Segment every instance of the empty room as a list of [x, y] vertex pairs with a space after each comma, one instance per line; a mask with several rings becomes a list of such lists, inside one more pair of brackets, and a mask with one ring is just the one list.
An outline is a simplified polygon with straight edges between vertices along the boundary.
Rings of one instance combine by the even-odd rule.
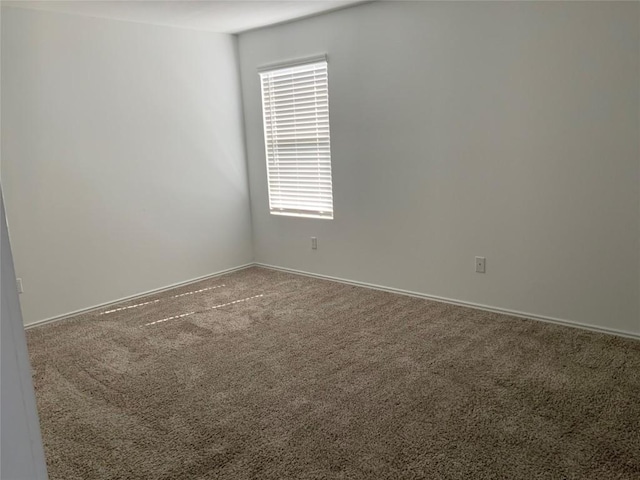
[[210, 479], [640, 479], [640, 1], [2, 1], [0, 40], [2, 240], [1, 480]]

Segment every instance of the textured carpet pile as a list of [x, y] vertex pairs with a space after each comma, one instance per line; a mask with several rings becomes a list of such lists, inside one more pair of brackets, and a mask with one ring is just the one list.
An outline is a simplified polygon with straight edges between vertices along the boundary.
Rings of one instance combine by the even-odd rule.
[[640, 342], [259, 268], [252, 268], [28, 330], [28, 340], [50, 479], [569, 479], [640, 479]]

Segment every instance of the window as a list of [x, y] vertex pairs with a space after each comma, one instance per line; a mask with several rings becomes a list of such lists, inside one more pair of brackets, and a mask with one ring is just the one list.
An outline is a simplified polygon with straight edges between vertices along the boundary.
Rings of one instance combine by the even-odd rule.
[[260, 72], [270, 211], [273, 214], [333, 219], [333, 209], [328, 100], [328, 75], [326, 58]]

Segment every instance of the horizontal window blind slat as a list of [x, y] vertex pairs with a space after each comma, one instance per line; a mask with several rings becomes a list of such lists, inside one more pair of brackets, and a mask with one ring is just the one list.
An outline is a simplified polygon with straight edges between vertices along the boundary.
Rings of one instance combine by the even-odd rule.
[[322, 188], [331, 186], [332, 181], [328, 178], [319, 180], [315, 178], [303, 177], [296, 177], [270, 176], [268, 180], [272, 187], [285, 188], [296, 188], [303, 189], [308, 187], [315, 188]]
[[283, 158], [292, 157], [312, 157], [316, 158], [329, 157], [330, 155], [328, 148], [324, 147], [312, 148], [317, 146], [317, 144], [293, 145], [285, 145], [282, 143], [276, 143], [268, 142], [273, 149], [273, 155], [269, 155], [274, 158], [279, 157]]
[[308, 164], [302, 167], [298, 168], [290, 164], [277, 164], [269, 164], [269, 168], [271, 171], [269, 174], [270, 177], [274, 175], [278, 175], [280, 176], [301, 174], [299, 175], [311, 174], [315, 175], [319, 180], [324, 180], [324, 176], [329, 177], [330, 171], [330, 165], [326, 164], [318, 167], [314, 167]]
[[272, 202], [283, 202], [298, 201], [302, 204], [319, 204], [328, 205], [332, 203], [329, 195], [322, 194], [314, 192], [304, 192], [304, 198], [300, 198], [299, 192], [281, 192], [277, 191], [272, 193], [272, 197], [271, 195]]
[[291, 209], [281, 210], [275, 209], [271, 209], [270, 212], [273, 215], [291, 216], [296, 217], [308, 218], [312, 218], [333, 219], [333, 212], [309, 212], [302, 210], [300, 211]]
[[327, 77], [327, 69], [316, 69], [314, 70], [309, 70], [298, 72], [283, 73], [276, 75], [263, 75], [260, 80], [264, 83], [278, 84], [285, 82], [289, 82], [293, 80], [304, 80], [310, 78], [323, 77]]
[[302, 202], [272, 202], [270, 205], [271, 208], [290, 209], [304, 209], [313, 210], [319, 212], [323, 211], [328, 212], [332, 212], [332, 204], [322, 204], [310, 203], [306, 204]]
[[321, 97], [326, 98], [328, 94], [328, 90], [324, 88], [319, 88], [315, 86], [300, 88], [278, 91], [272, 90], [269, 96], [269, 100], [268, 104], [272, 105], [282, 101], [281, 99], [297, 98], [304, 99], [306, 98], [311, 99]]
[[300, 138], [292, 140], [285, 140], [281, 138], [264, 138], [269, 143], [284, 149], [288, 148], [295, 149], [296, 147], [301, 148], [307, 149], [318, 148], [330, 149], [330, 140], [329, 135], [326, 135], [325, 138], [310, 138], [311, 143], [305, 143], [304, 145], [300, 145], [303, 139]]
[[317, 170], [319, 172], [325, 171], [330, 172], [330, 163], [328, 162], [317, 163], [315, 164], [309, 162], [297, 164], [280, 162], [269, 160], [268, 165], [269, 169], [275, 172], [284, 173], [288, 171], [290, 172], [294, 172], [297, 170], [301, 172], [310, 171], [312, 172]]
[[315, 159], [318, 161], [322, 161], [323, 159], [330, 160], [330, 152], [315, 150], [308, 147], [313, 145], [299, 145], [297, 149], [295, 146], [291, 147], [284, 147], [278, 144], [274, 144], [272, 154], [268, 156], [268, 159], [294, 160], [299, 159]]
[[307, 192], [327, 197], [331, 196], [326, 194], [331, 191], [331, 184], [329, 183], [321, 186], [317, 185], [293, 185], [275, 184], [271, 183], [270, 186], [274, 194], [294, 194], [298, 192]]
[[298, 165], [305, 167], [312, 166], [317, 166], [326, 168], [330, 167], [330, 162], [328, 158], [321, 161], [315, 161], [312, 159], [307, 159], [297, 160], [292, 158], [293, 159], [275, 159], [269, 161], [269, 167], [275, 170], [291, 169], [295, 169], [295, 166]]
[[290, 121], [294, 118], [300, 120], [310, 120], [317, 116], [321, 117], [328, 116], [328, 111], [327, 107], [322, 107], [315, 104], [308, 107], [297, 107], [293, 106], [289, 108], [282, 108], [277, 110], [266, 107], [264, 112], [266, 120], [271, 124], [272, 120], [270, 119], [277, 117], [274, 123], [281, 121]]
[[315, 205], [327, 208], [331, 206], [331, 203], [328, 197], [324, 197], [308, 192], [304, 192], [304, 200], [300, 199], [300, 195], [292, 192], [291, 194], [283, 194], [275, 193], [272, 197], [272, 205], [276, 204], [303, 205]]
[[270, 204], [271, 208], [280, 208], [303, 209], [314, 209], [318, 211], [332, 211], [332, 204], [330, 203], [311, 202], [297, 201], [272, 201]]
[[267, 157], [268, 161], [287, 160], [291, 161], [299, 158], [302, 159], [317, 159], [319, 162], [326, 161], [330, 162], [330, 152], [322, 153], [307, 148], [309, 144], [300, 145], [296, 150], [295, 146], [283, 148], [277, 144], [274, 145], [268, 145], [275, 151]]
[[280, 171], [290, 169], [295, 169], [296, 165], [301, 169], [307, 169], [312, 167], [316, 167], [320, 169], [330, 169], [331, 163], [326, 159], [321, 161], [315, 162], [308, 160], [304, 162], [295, 162], [290, 159], [280, 161], [275, 158], [269, 158], [267, 163], [270, 169], [274, 171]]
[[319, 133], [328, 138], [330, 135], [330, 128], [328, 124], [320, 124], [316, 125], [304, 125], [298, 126], [294, 125], [282, 127], [275, 126], [268, 129], [267, 134], [276, 138], [278, 134], [290, 134], [294, 133], [298, 135], [314, 136]]
[[331, 184], [328, 184], [322, 187], [313, 186], [299, 187], [284, 188], [278, 185], [271, 185], [272, 192], [274, 196], [281, 194], [293, 194], [297, 195], [299, 192], [303, 192], [314, 193], [324, 197], [325, 198], [330, 198], [331, 188]]
[[268, 134], [273, 137], [277, 138], [279, 135], [284, 134], [309, 135], [321, 134], [326, 137], [330, 136], [329, 135], [329, 128], [328, 124], [326, 125], [303, 126], [277, 127], [271, 128]]
[[270, 202], [270, 208], [275, 209], [287, 209], [298, 210], [296, 209], [305, 210], [314, 210], [318, 212], [326, 212], [331, 213], [333, 205], [328, 203], [321, 204], [315, 203], [306, 204], [302, 203], [284, 202]]
[[280, 176], [283, 179], [311, 179], [320, 177], [325, 176], [328, 178], [330, 174], [330, 168], [323, 168], [321, 169], [311, 170], [305, 171], [301, 169], [296, 171], [287, 172], [283, 171], [273, 172], [269, 174], [269, 180], [275, 179]]
[[276, 107], [285, 105], [291, 103], [301, 104], [316, 101], [320, 107], [321, 105], [328, 103], [328, 91], [324, 90], [314, 90], [312, 89], [308, 91], [302, 91], [282, 92], [277, 95], [271, 95], [269, 101], [264, 105], [267, 107]]
[[310, 71], [295, 75], [282, 75], [275, 77], [269, 77], [265, 76], [261, 78], [261, 84], [262, 88], [274, 90], [295, 87], [297, 84], [304, 85], [311, 83], [315, 85], [327, 87], [328, 81], [328, 72], [319, 70], [317, 71]]
[[291, 129], [303, 130], [304, 129], [308, 130], [321, 129], [325, 130], [329, 128], [328, 116], [311, 114], [310, 115], [300, 116], [294, 119], [289, 119], [278, 122], [269, 123], [267, 126], [269, 132], [280, 131]]
[[277, 149], [278, 145], [274, 144], [274, 153], [267, 158], [270, 158], [284, 160], [298, 160], [313, 159], [321, 162], [324, 159], [330, 160], [330, 152], [326, 150], [322, 151], [318, 149], [302, 148], [297, 149], [295, 148], [283, 148]]
[[269, 168], [275, 173], [283, 174], [284, 173], [294, 173], [297, 171], [304, 173], [305, 171], [322, 173], [323, 171], [330, 172], [330, 162], [317, 163], [315, 164], [309, 162], [297, 164], [273, 161], [269, 161], [268, 164]]
[[276, 123], [270, 125], [267, 131], [271, 134], [290, 131], [305, 132], [323, 131], [328, 132], [329, 128], [329, 124], [327, 120], [317, 117], [315, 117], [316, 123], [311, 122], [314, 118], [305, 119], [305, 123], [290, 122]]
[[328, 95], [313, 95], [299, 96], [295, 98], [286, 98], [277, 101], [273, 100], [263, 105], [263, 107], [266, 111], [277, 110], [282, 110], [293, 107], [304, 108], [314, 108], [319, 110], [326, 109], [328, 105]]
[[320, 211], [332, 211], [332, 203], [327, 201], [323, 202], [310, 202], [306, 203], [299, 200], [295, 197], [296, 198], [282, 199], [280, 200], [276, 199], [272, 199], [271, 204], [270, 202], [271, 207], [290, 208], [314, 208]]
[[293, 211], [302, 210], [307, 210], [311, 212], [318, 213], [324, 212], [329, 215], [333, 214], [333, 205], [307, 205], [288, 203], [286, 204], [270, 204], [270, 209], [289, 210]]
[[272, 194], [271, 200], [271, 204], [293, 204], [297, 203], [300, 205], [315, 205], [322, 206], [322, 208], [326, 208], [332, 205], [331, 197], [327, 195], [318, 195], [314, 196], [312, 192], [303, 192], [304, 199], [300, 199], [300, 192], [292, 192], [284, 193], [276, 192]]
[[293, 125], [281, 127], [276, 126], [270, 127], [267, 131], [269, 135], [275, 137], [279, 134], [285, 134], [296, 133], [299, 135], [306, 135], [310, 136], [319, 133], [323, 134], [325, 137], [329, 137], [330, 128], [328, 124], [319, 124], [315, 125]]
[[328, 117], [328, 106], [319, 104], [315, 102], [307, 102], [297, 104], [293, 103], [280, 105], [276, 107], [266, 106], [264, 108], [264, 112], [266, 116], [266, 120], [270, 123], [276, 123], [280, 121], [291, 121], [292, 117], [296, 118], [298, 120], [309, 119], [317, 117]]
[[272, 187], [291, 188], [306, 188], [307, 185], [313, 185], [313, 188], [318, 188], [323, 185], [328, 186], [332, 184], [328, 176], [324, 182], [316, 181], [316, 176], [293, 176], [282, 176], [273, 175], [268, 178], [269, 183]]
[[308, 70], [295, 73], [295, 72], [287, 73], [289, 74], [284, 73], [277, 76], [273, 75], [262, 75], [261, 81], [265, 83], [276, 84], [276, 85], [283, 82], [288, 82], [292, 80], [298, 80], [303, 81], [306, 79], [320, 77], [327, 77], [327, 69], [318, 69], [316, 70]]
[[262, 79], [269, 79], [274, 80], [282, 78], [289, 76], [303, 75], [311, 72], [320, 73], [324, 73], [327, 71], [326, 64], [324, 66], [320, 66], [320, 65], [309, 68], [291, 69], [273, 70], [269, 72], [262, 72], [260, 75]]
[[310, 189], [317, 189], [321, 190], [327, 188], [331, 188], [332, 183], [328, 178], [324, 181], [316, 181], [315, 179], [307, 178], [284, 178], [270, 177], [268, 181], [271, 187], [285, 190], [297, 189], [301, 190]]
[[328, 180], [323, 182], [307, 179], [308, 180], [300, 179], [294, 180], [290, 179], [288, 181], [276, 178], [268, 180], [272, 187], [284, 190], [315, 190], [322, 191], [326, 189], [331, 189], [331, 181]]
[[[305, 174], [299, 173], [301, 174], [293, 175], [282, 174], [279, 176], [283, 178], [294, 179], [298, 178], [301, 179], [312, 179], [317, 178], [317, 175], [313, 174], [303, 175]], [[273, 175], [269, 175], [269, 181], [274, 180], [275, 182], [276, 177]], [[327, 174], [329, 173], [328, 171]]]
[[292, 112], [302, 115], [305, 110], [309, 112], [318, 112], [327, 115], [327, 102], [320, 102], [317, 98], [311, 97], [305, 98], [299, 97], [301, 98], [287, 99], [278, 103], [274, 102], [264, 106], [265, 112], [270, 113], [277, 113], [281, 115]]
[[289, 115], [301, 116], [309, 115], [328, 116], [328, 106], [326, 103], [318, 102], [314, 99], [296, 99], [298, 100], [282, 102], [278, 104], [274, 103], [269, 105], [265, 105], [264, 108], [265, 113], [269, 114], [267, 118], [274, 117], [281, 119]]
[[318, 87], [317, 84], [310, 84], [308, 85], [296, 86], [274, 89], [269, 86], [265, 87], [269, 94], [269, 103], [275, 103], [279, 101], [279, 99], [286, 97], [309, 97], [313, 98], [326, 99], [328, 95], [328, 89], [324, 87]]
[[285, 132], [281, 135], [277, 135], [278, 131], [274, 131], [268, 134], [268, 141], [274, 143], [286, 144], [290, 140], [292, 144], [311, 141], [317, 144], [324, 143], [328, 143], [330, 139], [330, 133], [326, 131], [324, 132], [313, 132], [305, 131], [298, 132], [298, 136], [293, 134], [297, 132]]
[[266, 112], [271, 112], [284, 113], [285, 111], [297, 109], [299, 114], [306, 109], [310, 111], [320, 111], [324, 110], [326, 114], [328, 104], [326, 96], [324, 99], [312, 96], [301, 97], [301, 96], [296, 98], [290, 98], [284, 99], [278, 102], [272, 102], [264, 106]]
[[294, 73], [303, 73], [309, 71], [326, 70], [326, 62], [323, 63], [319, 62], [317, 63], [312, 63], [289, 67], [279, 68], [275, 68], [271, 71], [261, 72], [260, 75], [263, 76], [268, 75], [273, 78]]
[[319, 63], [315, 64], [311, 63], [305, 65], [303, 69], [302, 65], [299, 69], [298, 67], [274, 68], [270, 71], [261, 71], [259, 76], [263, 79], [268, 78], [273, 80], [293, 75], [297, 76], [301, 76], [310, 74], [325, 73], [327, 72], [326, 64], [323, 65]]
[[271, 194], [271, 204], [281, 204], [285, 203], [292, 204], [297, 203], [300, 205], [321, 205], [325, 208], [331, 205], [332, 201], [330, 196], [315, 196], [307, 192], [304, 197], [301, 198], [299, 194], [295, 193], [289, 194], [276, 192]]
[[316, 142], [309, 144], [297, 144], [293, 142], [286, 142], [281, 141], [278, 143], [268, 141], [269, 147], [274, 149], [273, 153], [297, 153], [295, 152], [306, 153], [314, 152], [323, 153], [330, 153], [330, 149], [329, 142]]
[[302, 153], [304, 152], [308, 153], [318, 151], [311, 148], [321, 143], [328, 143], [328, 141], [321, 141], [319, 142], [314, 139], [297, 139], [292, 137], [288, 139], [271, 139], [267, 138], [266, 141], [268, 148], [273, 149], [274, 154], [283, 153], [294, 153], [298, 151]]
[[298, 187], [296, 188], [292, 187], [286, 188], [271, 184], [269, 186], [271, 193], [271, 198], [274, 198], [282, 196], [297, 196], [301, 191], [310, 196], [301, 199], [302, 202], [304, 200], [309, 201], [315, 201], [319, 198], [326, 200], [331, 198], [330, 185], [327, 185], [322, 188], [316, 187]]
[[329, 171], [325, 169], [325, 172], [319, 172], [315, 171], [303, 172], [304, 171], [293, 172], [288, 174], [284, 172], [271, 174], [269, 175], [268, 180], [271, 183], [277, 183], [279, 184], [285, 181], [294, 182], [310, 182], [315, 181], [319, 178], [324, 180], [326, 178], [326, 182], [330, 182], [329, 175], [328, 177]]
[[324, 174], [329, 175], [331, 170], [329, 162], [315, 165], [308, 163], [297, 166], [290, 163], [285, 163], [269, 162], [268, 165], [270, 173], [281, 175], [289, 174], [292, 175], [297, 173], [304, 174], [313, 174], [319, 176]]
[[265, 108], [270, 109], [274, 109], [283, 108], [292, 105], [302, 106], [303, 105], [309, 105], [313, 104], [319, 108], [326, 107], [328, 100], [328, 95], [326, 91], [322, 92], [316, 91], [312, 91], [308, 92], [292, 92], [292, 93], [271, 98], [268, 104], [265, 104]]
[[283, 95], [279, 97], [271, 98], [269, 102], [264, 105], [266, 109], [277, 109], [284, 108], [291, 105], [295, 105], [300, 106], [313, 104], [319, 108], [326, 107], [328, 100], [328, 96], [327, 92], [312, 92], [306, 93], [302, 92], [298, 92], [294, 94]]
[[297, 191], [282, 192], [278, 191], [272, 191], [272, 202], [291, 202], [302, 201], [299, 196], [304, 195], [304, 201], [312, 203], [327, 205], [331, 204], [331, 198], [330, 194], [321, 193], [306, 191], [299, 192]]
[[317, 182], [314, 178], [306, 177], [293, 178], [291, 177], [287, 178], [269, 177], [268, 182], [270, 186], [275, 189], [289, 190], [296, 189], [301, 190], [312, 189], [317, 189], [321, 190], [324, 188], [331, 188], [332, 182], [328, 179], [323, 182]]
[[275, 183], [275, 180], [271, 179], [270, 186], [275, 193], [282, 193], [289, 194], [294, 193], [300, 191], [304, 191], [313, 193], [317, 194], [326, 195], [327, 191], [331, 192], [331, 183], [329, 182], [323, 185], [310, 183], [306, 185], [304, 184], [293, 185], [291, 184]]
[[272, 155], [268, 156], [268, 161], [294, 161], [297, 159], [303, 160], [308, 159], [315, 159], [319, 162], [325, 161], [330, 162], [330, 156], [329, 152], [324, 153], [310, 150], [298, 149], [300, 150], [292, 150], [284, 149], [286, 150], [277, 151]]
[[263, 87], [273, 92], [277, 91], [278, 92], [293, 91], [308, 88], [321, 88], [326, 89], [326, 76], [314, 75], [316, 76], [301, 77], [279, 80], [281, 81], [267, 81], [263, 82]]
[[312, 116], [300, 119], [293, 119], [271, 124], [265, 125], [265, 132], [272, 134], [279, 132], [285, 132], [289, 130], [302, 131], [309, 131], [322, 130], [327, 131], [330, 127], [329, 122], [321, 117]]
[[328, 130], [321, 131], [321, 130], [314, 131], [302, 130], [304, 131], [294, 130], [287, 130], [289, 131], [280, 132], [276, 131], [269, 134], [267, 139], [270, 143], [283, 145], [288, 141], [294, 141], [297, 143], [311, 143], [316, 144], [329, 141], [329, 134]]
[[300, 145], [291, 147], [282, 145], [273, 145], [273, 152], [267, 158], [282, 158], [295, 157], [299, 155], [314, 156], [318, 156], [321, 158], [324, 156], [330, 156], [330, 151], [326, 148], [312, 148], [317, 145]]
[[328, 143], [328, 140], [324, 141], [313, 138], [298, 138], [291, 136], [287, 137], [274, 139], [267, 139], [268, 146], [271, 147], [288, 148], [295, 149], [296, 146], [306, 147], [319, 144], [317, 143]]
[[283, 120], [276, 122], [266, 122], [268, 127], [270, 132], [272, 128], [275, 129], [280, 129], [301, 126], [299, 127], [314, 126], [321, 126], [328, 125], [328, 116], [326, 119], [318, 116], [310, 116], [307, 118], [296, 118], [289, 120]]

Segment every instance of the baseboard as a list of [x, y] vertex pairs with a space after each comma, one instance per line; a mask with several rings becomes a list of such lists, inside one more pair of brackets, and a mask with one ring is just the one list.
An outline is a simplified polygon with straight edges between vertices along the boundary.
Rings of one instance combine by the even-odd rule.
[[486, 305], [416, 292], [337, 277], [288, 268], [257, 262], [253, 262], [181, 282], [157, 289], [122, 298], [76, 311], [26, 324], [24, 329], [28, 329], [69, 318], [81, 314], [86, 313], [123, 302], [140, 298], [197, 282], [255, 266], [280, 271], [362, 287], [441, 302], [449, 304], [467, 307], [489, 312], [503, 314], [525, 319], [534, 320], [575, 328], [640, 340], [640, 333], [636, 333], [585, 324], [578, 322]]
[[24, 325], [25, 330], [39, 326], [62, 320], [81, 314], [87, 313], [126, 301], [133, 300], [162, 292], [208, 279], [214, 278], [223, 275], [255, 266], [254, 262], [227, 269], [203, 276], [172, 284], [168, 286], [125, 297], [97, 305], [41, 320]]
[[350, 285], [358, 286], [382, 291], [410, 296], [450, 304], [467, 307], [489, 312], [503, 314], [525, 319], [534, 320], [575, 328], [640, 340], [640, 333], [636, 333], [585, 324], [573, 321], [507, 309], [454, 299], [389, 287], [314, 273], [256, 262], [254, 265], [269, 269], [333, 281]]

